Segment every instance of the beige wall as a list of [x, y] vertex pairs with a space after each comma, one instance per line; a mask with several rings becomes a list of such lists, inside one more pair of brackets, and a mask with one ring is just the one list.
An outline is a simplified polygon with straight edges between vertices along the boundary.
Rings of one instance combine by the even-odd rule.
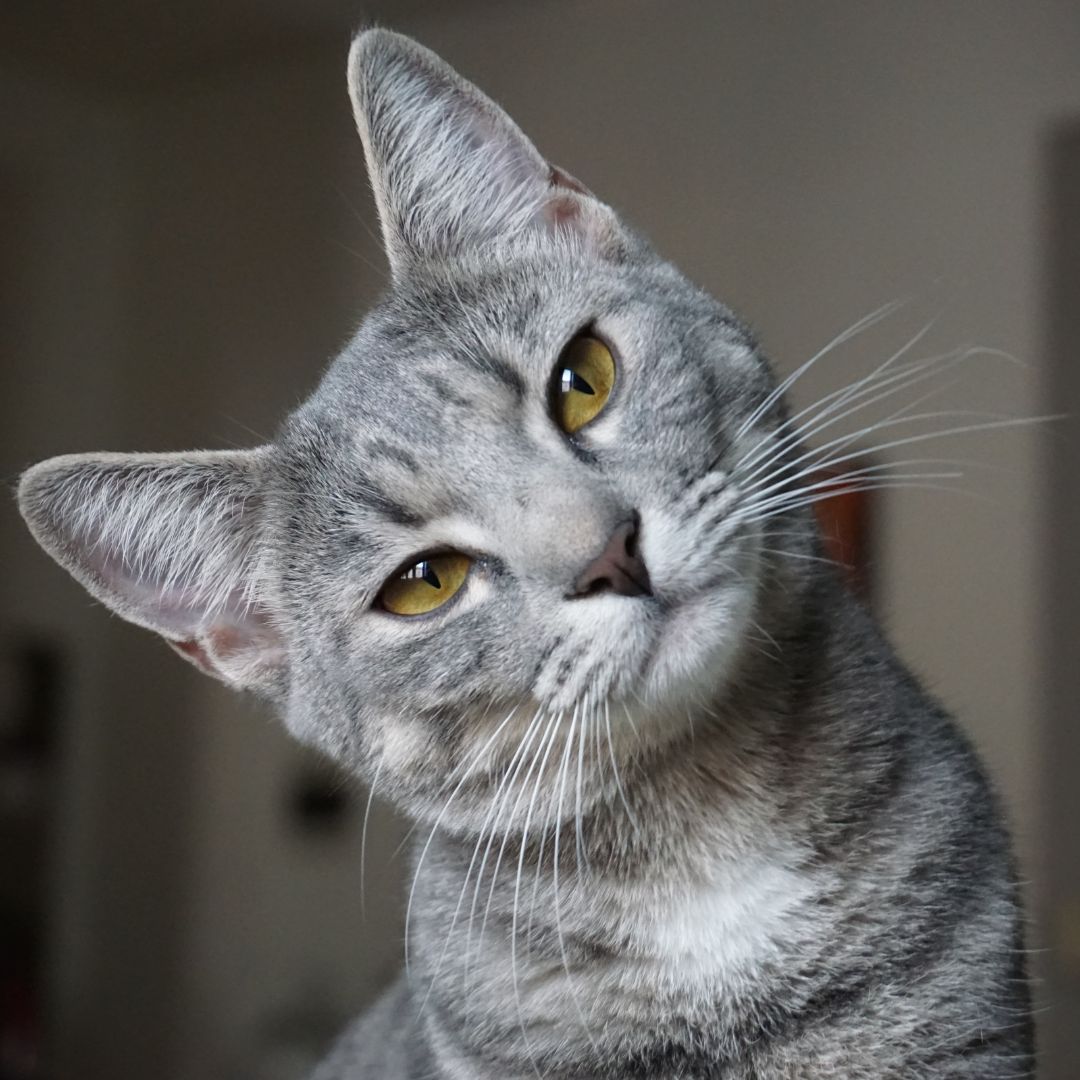
[[[866, 369], [944, 305], [932, 342], [942, 349], [972, 339], [1007, 350], [1022, 361], [974, 367], [945, 402], [1023, 416], [1042, 409], [1042, 144], [1051, 124], [1080, 110], [1080, 16], [1069, 3], [716, 3], [591, 0], [581, 3], [481, 4], [413, 13], [404, 25], [503, 102], [544, 151], [618, 206], [685, 270], [750, 318], [785, 372], [882, 301], [913, 294], [920, 299], [894, 330], [838, 355], [795, 393], [801, 403]], [[270, 434], [282, 411], [301, 398], [382, 284], [382, 263], [341, 78], [347, 32], [335, 41], [205, 74], [136, 99], [41, 103], [38, 123], [66, 139], [29, 141], [51, 180], [37, 197], [42, 238], [75, 229], [74, 256], [34, 244], [37, 309], [26, 316], [35, 337], [19, 368], [20, 402], [7, 436], [19, 461], [78, 447], [149, 448], [250, 443]], [[62, 1002], [81, 1001], [83, 1023], [65, 1028], [74, 1051], [96, 1046], [90, 1076], [240, 1077], [266, 1062], [267, 1032], [304, 1024], [305, 1005], [326, 1017], [364, 1000], [393, 967], [400, 924], [387, 857], [398, 829], [382, 814], [376, 821], [367, 924], [359, 915], [359, 800], [339, 839], [316, 845], [296, 839], [284, 807], [305, 762], [259, 710], [201, 682], [137, 631], [116, 627], [22, 544], [13, 610], [40, 611], [69, 637], [88, 681], [112, 680], [79, 708], [64, 846]], [[966, 485], [989, 499], [909, 493], [883, 503], [878, 566], [881, 611], [902, 652], [966, 723], [999, 780], [1038, 888], [1042, 701], [1038, 682], [1037, 519], [1043, 497], [1038, 436], [1015, 432], [959, 442], [944, 453], [993, 465], [973, 471]], [[152, 1013], [137, 1065], [93, 1035], [94, 1021], [113, 1027], [145, 998]], [[108, 952], [133, 919], [146, 939], [122, 948], [106, 993], [93, 993]], [[157, 933], [167, 945], [163, 969], [145, 954]]]

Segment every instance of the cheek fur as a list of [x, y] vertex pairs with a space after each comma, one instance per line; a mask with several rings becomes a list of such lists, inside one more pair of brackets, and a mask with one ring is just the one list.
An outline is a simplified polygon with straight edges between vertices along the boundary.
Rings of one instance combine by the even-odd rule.
[[723, 685], [732, 674], [745, 643], [752, 616], [754, 596], [753, 583], [740, 580], [728, 586], [704, 594], [677, 609], [667, 621], [644, 678], [644, 691], [648, 700], [668, 704], [677, 698], [704, 699], [718, 684]]

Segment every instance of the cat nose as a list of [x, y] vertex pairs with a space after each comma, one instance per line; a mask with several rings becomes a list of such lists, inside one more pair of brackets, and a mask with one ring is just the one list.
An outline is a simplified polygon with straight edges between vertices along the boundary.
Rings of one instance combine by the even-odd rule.
[[639, 520], [636, 513], [632, 519], [621, 524], [615, 529], [601, 554], [589, 564], [576, 580], [569, 598], [577, 598], [611, 592], [626, 596], [652, 596], [651, 585], [646, 566], [641, 556], [638, 542]]

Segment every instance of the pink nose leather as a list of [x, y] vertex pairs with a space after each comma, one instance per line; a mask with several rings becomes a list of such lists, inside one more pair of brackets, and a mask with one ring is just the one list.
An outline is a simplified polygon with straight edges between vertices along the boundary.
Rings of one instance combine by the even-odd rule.
[[603, 551], [576, 579], [571, 597], [582, 597], [612, 592], [625, 596], [651, 596], [651, 586], [647, 569], [638, 549], [638, 527], [636, 518], [618, 526], [612, 534]]

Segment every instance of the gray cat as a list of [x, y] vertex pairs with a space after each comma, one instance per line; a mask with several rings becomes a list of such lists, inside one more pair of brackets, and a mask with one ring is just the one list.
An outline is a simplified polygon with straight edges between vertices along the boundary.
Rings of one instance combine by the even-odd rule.
[[[250, 451], [57, 457], [26, 472], [18, 496], [37, 540], [97, 597], [221, 680], [270, 698], [292, 732], [374, 784], [420, 824], [408, 918], [407, 974], [339, 1044], [316, 1078], [707, 1078], [745, 1080], [1026, 1077], [1034, 1060], [1018, 892], [1000, 811], [968, 742], [896, 658], [875, 624], [822, 557], [810, 504], [822, 495], [801, 432], [747, 327], [683, 278], [575, 179], [548, 164], [498, 107], [421, 46], [384, 30], [368, 30], [353, 42], [348, 82], [382, 223], [394, 283], [317, 388], [270, 444]], [[821, 405], [836, 416], [919, 369], [883, 367]], [[874, 484], [888, 475], [853, 468], [850, 485]]]

